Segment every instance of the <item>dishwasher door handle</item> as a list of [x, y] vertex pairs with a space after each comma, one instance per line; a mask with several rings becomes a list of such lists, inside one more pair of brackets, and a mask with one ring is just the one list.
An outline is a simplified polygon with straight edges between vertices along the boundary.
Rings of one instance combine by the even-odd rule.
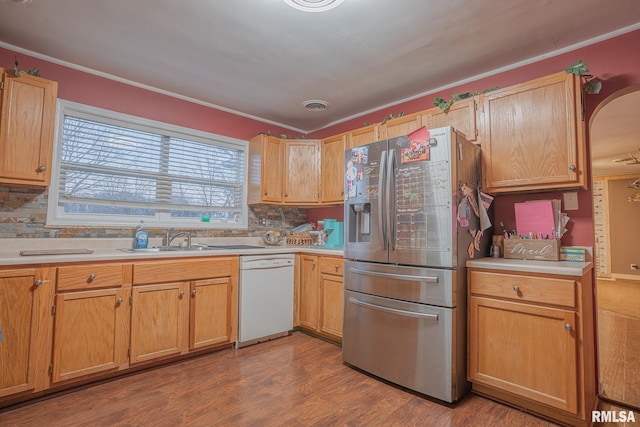
[[430, 313], [421, 313], [387, 307], [361, 301], [353, 297], [349, 297], [349, 302], [358, 305], [368, 308], [377, 310], [393, 314], [404, 316], [426, 319], [438, 321], [440, 317], [436, 314]]

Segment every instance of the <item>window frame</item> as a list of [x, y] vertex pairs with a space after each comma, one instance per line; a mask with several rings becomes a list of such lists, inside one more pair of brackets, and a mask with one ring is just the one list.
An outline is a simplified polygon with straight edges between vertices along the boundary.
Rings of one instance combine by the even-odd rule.
[[[46, 226], [123, 227], [137, 226], [143, 219], [147, 227], [158, 227], [162, 228], [173, 227], [209, 229], [248, 229], [248, 206], [247, 202], [248, 186], [249, 145], [248, 141], [175, 125], [66, 100], [57, 99], [57, 103], [51, 179], [48, 195]], [[119, 215], [115, 216], [90, 214], [68, 214], [64, 212], [64, 205], [59, 205], [59, 192], [62, 144], [64, 121], [66, 115], [122, 127], [156, 133], [160, 135], [239, 150], [244, 152], [241, 214], [238, 222], [213, 221], [205, 222], [198, 218], [180, 217], [173, 219], [170, 214], [157, 212], [154, 216]]]

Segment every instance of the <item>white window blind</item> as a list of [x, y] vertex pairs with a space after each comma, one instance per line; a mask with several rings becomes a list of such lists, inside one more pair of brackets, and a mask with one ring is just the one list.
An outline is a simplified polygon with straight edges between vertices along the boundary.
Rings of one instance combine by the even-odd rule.
[[246, 142], [176, 127], [135, 117], [60, 101], [61, 106], [58, 110], [57, 166], [50, 193], [49, 218], [51, 224], [137, 224], [141, 219], [151, 224], [175, 226], [233, 227], [246, 226]]

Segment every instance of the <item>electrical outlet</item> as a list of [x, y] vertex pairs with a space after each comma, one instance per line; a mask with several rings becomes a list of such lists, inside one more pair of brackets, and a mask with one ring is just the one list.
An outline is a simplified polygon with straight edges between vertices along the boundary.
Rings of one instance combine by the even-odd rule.
[[266, 226], [267, 224], [267, 219], [265, 217], [261, 217], [260, 219], [259, 217], [259, 224], [263, 226]]
[[633, 262], [630, 266], [631, 269], [634, 270], [638, 270], [639, 268], [638, 264], [634, 264]]

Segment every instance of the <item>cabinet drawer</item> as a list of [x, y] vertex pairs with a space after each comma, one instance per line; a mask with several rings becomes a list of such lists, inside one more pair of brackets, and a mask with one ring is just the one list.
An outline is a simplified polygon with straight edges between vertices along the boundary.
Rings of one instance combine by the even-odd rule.
[[469, 276], [470, 280], [470, 292], [474, 295], [483, 295], [492, 297], [503, 298], [527, 302], [547, 304], [568, 307], [576, 307], [576, 281], [569, 279], [564, 279], [526, 276], [520, 275], [483, 272], [470, 270]]
[[238, 257], [212, 257], [184, 260], [174, 260], [141, 262], [133, 264], [133, 284], [150, 284], [213, 278], [234, 276], [238, 276]]
[[321, 257], [319, 261], [320, 267], [320, 273], [336, 275], [343, 276], [343, 269], [344, 259], [340, 258]]
[[130, 282], [127, 278], [129, 275], [127, 274], [128, 266], [124, 264], [88, 264], [90, 265], [67, 266], [57, 268], [57, 291], [81, 290], [92, 289], [121, 287]]

